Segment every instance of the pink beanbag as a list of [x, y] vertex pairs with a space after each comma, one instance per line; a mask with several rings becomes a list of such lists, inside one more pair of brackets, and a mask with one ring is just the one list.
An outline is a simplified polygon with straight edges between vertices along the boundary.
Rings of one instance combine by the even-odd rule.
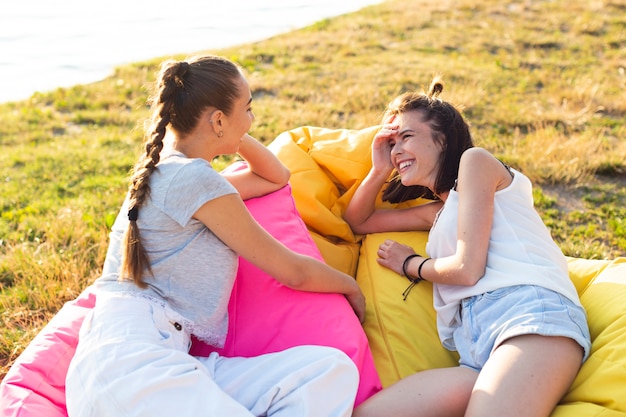
[[[312, 293], [291, 290], [240, 257], [238, 274], [229, 305], [229, 332], [225, 346], [219, 352], [225, 356], [252, 356], [281, 350], [298, 345], [320, 345], [336, 347], [351, 357], [360, 370], [361, 380], [356, 402], [360, 403], [381, 388], [380, 382], [364, 330], [346, 299], [343, 295]], [[292, 189], [288, 186], [270, 195], [246, 201], [246, 205], [257, 221], [273, 236], [294, 251], [323, 259], [296, 209], [291, 193]], [[214, 349], [201, 343], [194, 343], [191, 353], [200, 356], [206, 356]]]
[[65, 304], [59, 311], [31, 342], [17, 359], [0, 385], [0, 417], [67, 417], [65, 405], [65, 376], [71, 359], [76, 349], [78, 332], [85, 316], [95, 304], [95, 297], [88, 287], [78, 298]]
[[[363, 329], [343, 295], [307, 293], [289, 289], [241, 258], [237, 278], [229, 306], [230, 319], [229, 332], [225, 347], [218, 351], [225, 356], [253, 356], [305, 344], [333, 346], [348, 354], [360, 370], [361, 380], [356, 400], [358, 404], [382, 388]], [[67, 303], [33, 340], [16, 361], [0, 385], [0, 417], [66, 417], [65, 400], [65, 375], [76, 346], [78, 331], [83, 319], [95, 302], [95, 297], [88, 287], [77, 299]], [[286, 187], [271, 194], [246, 201], [246, 205], [255, 218], [267, 231], [294, 251], [323, 259], [295, 207], [290, 186]], [[191, 352], [195, 355], [207, 355], [215, 349], [195, 340]]]

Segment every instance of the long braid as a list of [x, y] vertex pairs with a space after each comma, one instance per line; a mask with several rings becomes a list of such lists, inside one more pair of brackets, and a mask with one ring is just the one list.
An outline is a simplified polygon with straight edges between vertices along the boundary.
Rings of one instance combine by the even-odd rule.
[[239, 67], [228, 59], [214, 56], [203, 56], [184, 61], [165, 61], [159, 74], [155, 93], [152, 99], [152, 125], [148, 132], [145, 148], [145, 152], [133, 170], [132, 180], [129, 190], [129, 224], [122, 242], [122, 261], [120, 279], [131, 279], [141, 288], [148, 286], [143, 278], [146, 272], [152, 274], [152, 270], [147, 252], [142, 244], [138, 225], [139, 211], [150, 195], [149, 179], [160, 161], [160, 153], [164, 145], [163, 141], [169, 128], [181, 140], [195, 129], [204, 111], [208, 108], [216, 108], [229, 115], [238, 96], [236, 81], [242, 74]]
[[166, 133], [166, 129], [171, 120], [171, 114], [177, 88], [188, 69], [188, 65], [185, 61], [178, 63], [168, 63], [164, 65], [160, 75], [160, 81], [158, 85], [158, 92], [153, 103], [153, 116], [151, 133], [145, 145], [145, 153], [134, 168], [131, 184], [129, 188], [129, 225], [125, 233], [123, 241], [121, 279], [127, 279], [132, 278], [136, 285], [143, 289], [147, 286], [143, 279], [145, 271], [152, 273], [148, 256], [141, 242], [139, 229], [137, 222], [139, 210], [149, 196], [150, 192], [149, 179], [160, 160], [160, 153], [164, 145], [163, 141]]

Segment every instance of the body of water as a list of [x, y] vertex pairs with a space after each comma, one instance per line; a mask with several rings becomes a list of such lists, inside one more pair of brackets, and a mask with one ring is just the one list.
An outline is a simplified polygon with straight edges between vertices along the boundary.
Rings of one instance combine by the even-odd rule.
[[198, 51], [223, 48], [260, 40], [309, 25], [322, 19], [347, 13], [382, 1], [378, 0], [231, 0], [219, 2], [215, 0], [79, 0], [23, 0], [5, 5], [0, 13], [0, 102], [26, 99], [35, 92], [97, 81], [109, 75], [115, 66], [172, 54], [191, 54]]

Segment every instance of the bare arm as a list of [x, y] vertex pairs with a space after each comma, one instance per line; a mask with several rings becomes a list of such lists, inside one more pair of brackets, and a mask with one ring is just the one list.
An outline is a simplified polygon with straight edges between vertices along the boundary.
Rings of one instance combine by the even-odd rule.
[[371, 219], [376, 211], [375, 206], [376, 198], [392, 171], [393, 167], [390, 157], [391, 153], [391, 148], [389, 141], [394, 137], [397, 132], [397, 125], [386, 123], [375, 136], [372, 143], [372, 166], [369, 172], [357, 189], [354, 195], [351, 199], [344, 213], [344, 218], [355, 233], [366, 233], [375, 232]]
[[[459, 194], [458, 233], [456, 253], [447, 257], [430, 260], [422, 265], [421, 276], [430, 281], [455, 285], [472, 286], [484, 275], [494, 211], [494, 196], [496, 191], [510, 185], [511, 177], [501, 163], [485, 150], [478, 148], [474, 148], [465, 152], [461, 159], [457, 189]], [[388, 241], [383, 243], [379, 249], [379, 263], [401, 274], [403, 262], [409, 254], [414, 253], [412, 249], [393, 241]], [[408, 263], [407, 272], [414, 277], [418, 277], [418, 268], [425, 258], [416, 257]]]
[[354, 232], [361, 234], [395, 231], [427, 230], [431, 227], [437, 212], [442, 205], [438, 202], [406, 209], [376, 209], [375, 205], [377, 196], [394, 168], [391, 159], [391, 150], [390, 141], [397, 133], [397, 125], [393, 124], [393, 118], [375, 136], [372, 145], [372, 168], [359, 186], [350, 201], [344, 214], [344, 218]]
[[266, 232], [251, 216], [239, 196], [234, 194], [221, 197], [206, 203], [195, 213], [194, 217], [201, 221], [227, 245], [236, 252], [286, 286], [301, 291], [331, 293], [340, 293], [345, 295], [362, 323], [365, 316], [365, 299], [354, 278], [335, 269], [313, 258], [293, 252]]
[[290, 178], [290, 172], [268, 148], [246, 133], [243, 138], [238, 151], [239, 155], [247, 162], [247, 168], [233, 172], [225, 173], [224, 176], [238, 190], [243, 200], [268, 194], [285, 186]]

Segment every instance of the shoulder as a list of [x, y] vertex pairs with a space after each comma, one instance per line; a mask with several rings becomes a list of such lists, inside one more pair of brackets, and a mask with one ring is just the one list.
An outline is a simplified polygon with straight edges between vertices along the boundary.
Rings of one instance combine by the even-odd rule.
[[488, 163], [499, 162], [490, 152], [483, 148], [477, 147], [473, 147], [468, 149], [462, 154], [461, 159], [461, 164], [466, 163]]
[[487, 150], [479, 147], [474, 147], [465, 151], [461, 157], [459, 169], [459, 183], [465, 182], [463, 178], [471, 179], [472, 182], [478, 180], [487, 183], [493, 183], [496, 189], [501, 189], [510, 183], [511, 176], [508, 170], [503, 163]]
[[175, 181], [190, 181], [194, 182], [198, 180], [205, 180], [209, 178], [216, 180], [218, 177], [222, 177], [222, 175], [213, 169], [213, 168], [206, 160], [199, 158], [173, 157], [169, 157], [158, 165], [159, 171], [166, 177], [173, 177]]
[[462, 155], [460, 160], [459, 173], [470, 170], [473, 174], [483, 171], [492, 173], [501, 171], [506, 169], [503, 163], [487, 150], [483, 148], [475, 147], [466, 150]]
[[164, 198], [176, 200], [182, 199], [187, 200], [193, 200], [197, 198], [206, 199], [211, 199], [224, 194], [236, 193], [236, 189], [218, 172], [204, 159], [196, 158], [168, 158], [164, 163], [159, 165], [160, 174], [154, 183], [155, 189], [161, 188], [165, 194]]

